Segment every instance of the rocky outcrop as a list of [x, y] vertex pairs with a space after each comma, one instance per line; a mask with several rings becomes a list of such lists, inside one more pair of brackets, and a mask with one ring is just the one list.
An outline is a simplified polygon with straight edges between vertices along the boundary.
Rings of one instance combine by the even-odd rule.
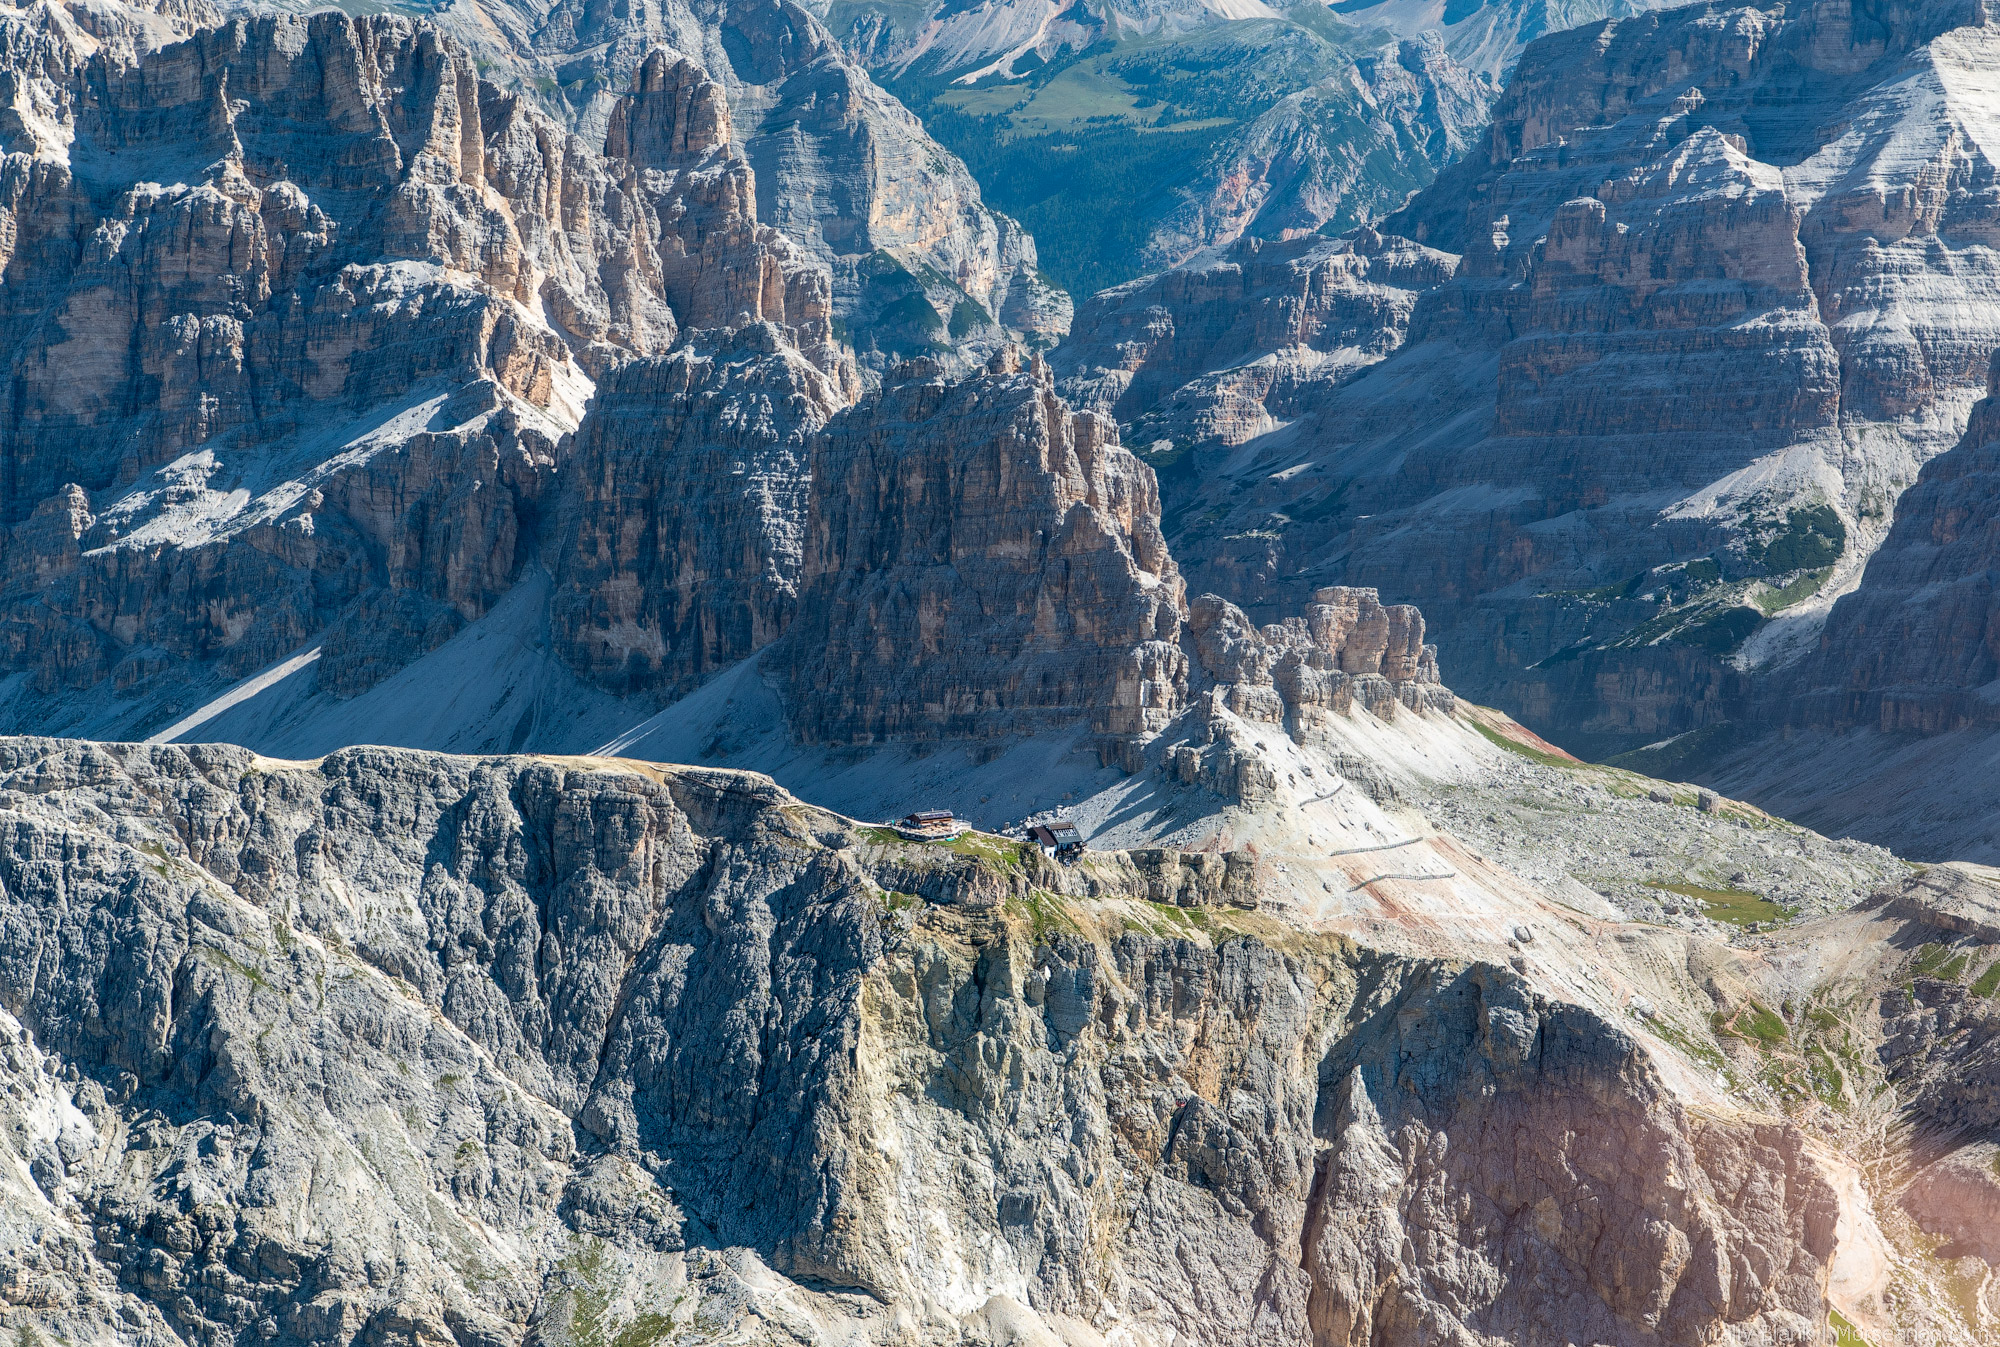
[[291, 765], [228, 749], [135, 748], [18, 740], [0, 744], [0, 1023], [6, 1027], [1, 1229], [0, 1302], [6, 1330], [78, 1341], [569, 1343], [756, 1330], [776, 1319], [799, 1341], [1005, 1343], [1114, 1327], [1139, 1343], [1363, 1343], [1406, 1332], [1487, 1344], [1580, 1332], [1607, 1344], [1816, 1342], [1836, 1211], [1795, 1130], [1695, 1114], [1677, 1102], [1632, 1036], [1491, 966], [1392, 956], [1334, 938], [1161, 938], [1120, 928], [1117, 897], [1009, 899], [1024, 879], [999, 858], [951, 904], [890, 891], [873, 876], [893, 852], [751, 775], [584, 760], [460, 759], [362, 749]]
[[1403, 38], [1439, 41], [1454, 60], [1497, 87], [1505, 84], [1529, 44], [1548, 34], [1593, 24], [1602, 19], [1633, 17], [1653, 8], [1671, 8], [1644, 0], [1579, 0], [1553, 5], [1546, 0], [1486, 0], [1482, 3], [1448, 6], [1383, 4], [1382, 0], [1343, 0], [1331, 8], [1352, 23], [1378, 26]]
[[1393, 793], [1370, 764], [1339, 752], [1333, 719], [1350, 719], [1357, 705], [1379, 719], [1393, 720], [1399, 709], [1452, 711], [1456, 699], [1438, 680], [1436, 647], [1424, 643], [1424, 621], [1417, 609], [1407, 605], [1383, 606], [1374, 590], [1329, 587], [1316, 592], [1303, 614], [1258, 629], [1237, 607], [1213, 595], [1200, 596], [1191, 609], [1189, 629], [1195, 662], [1209, 684], [1207, 712], [1199, 734], [1165, 749], [1164, 767], [1173, 778], [1250, 804], [1275, 798], [1276, 776], [1254, 742], [1262, 726], [1280, 730], [1301, 746], [1335, 749], [1336, 767], [1375, 796]]
[[[978, 185], [962, 165], [927, 134], [916, 118], [846, 55], [810, 10], [790, 0], [742, 0], [726, 5], [663, 4], [607, 6], [565, 0], [552, 6], [500, 4], [476, 11], [440, 10], [435, 21], [488, 66], [497, 81], [551, 113], [595, 148], [608, 135], [622, 96], [659, 48], [679, 53], [725, 93], [735, 146], [756, 174], [758, 216], [831, 272], [834, 310], [848, 330], [876, 337], [865, 358], [880, 369], [899, 355], [932, 355], [967, 373], [1007, 339], [1052, 344], [1068, 326], [1068, 298], [1039, 280], [1034, 242], [1014, 221], [984, 206]], [[886, 324], [866, 280], [883, 257], [910, 273], [930, 277], [948, 316], [956, 299], [975, 305], [989, 320], [962, 340], [946, 346], [928, 326]]]
[[1233, 448], [1269, 430], [1288, 412], [1287, 392], [1341, 377], [1389, 353], [1403, 341], [1418, 295], [1451, 278], [1455, 257], [1363, 228], [1340, 240], [1312, 237], [1278, 241], [1250, 237], [1169, 270], [1095, 295], [1079, 312], [1072, 336], [1051, 357], [1066, 397], [1133, 426], [1132, 439], [1143, 449], [1167, 441], [1153, 456], [1184, 478], [1194, 472], [1183, 451], [1193, 445]]
[[816, 444], [798, 619], [769, 662], [782, 670], [793, 734], [803, 742], [862, 744], [909, 737], [994, 738], [1085, 722], [1105, 736], [1143, 736], [1161, 729], [1185, 702], [1188, 668], [1179, 644], [1186, 597], [1160, 534], [1154, 475], [1119, 445], [1113, 423], [1095, 413], [1071, 411], [1055, 393], [1051, 372], [1037, 354], [1022, 365], [1012, 352], [999, 356], [984, 375], [950, 385], [931, 361], [901, 366], [881, 393], [834, 422]]

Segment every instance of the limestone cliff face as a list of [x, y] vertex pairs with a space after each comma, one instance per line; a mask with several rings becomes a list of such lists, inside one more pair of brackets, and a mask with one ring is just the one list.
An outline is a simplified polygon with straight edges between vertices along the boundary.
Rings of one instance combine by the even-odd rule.
[[1250, 914], [1210, 908], [1202, 936], [1167, 940], [1120, 926], [1152, 861], [1110, 859], [1096, 878], [1040, 860], [940, 855], [930, 868], [749, 775], [589, 760], [463, 759], [360, 749], [297, 765], [226, 749], [134, 748], [14, 739], [0, 745], [0, 1076], [8, 1127], [0, 1130], [0, 1324], [73, 1342], [566, 1343], [759, 1333], [778, 1321], [796, 1341], [1006, 1344], [1112, 1331], [1137, 1344], [1361, 1344], [1411, 1336], [1487, 1345], [1572, 1335], [1617, 1345], [1818, 1343], [1836, 1208], [1794, 1129], [1699, 1116], [1678, 1104], [1631, 1035], [1493, 965], [1405, 958], [1310, 934], [1267, 940]]
[[552, 629], [562, 660], [594, 683], [616, 692], [676, 694], [759, 649], [783, 633], [795, 610], [813, 482], [809, 437], [852, 395], [842, 382], [805, 359], [770, 326], [747, 328], [725, 343], [685, 347], [671, 356], [631, 362], [600, 381], [595, 403], [564, 466], [565, 491], [548, 545], [558, 587], [551, 600]]
[[[655, 51], [616, 107], [603, 156], [528, 106], [480, 81], [469, 54], [422, 25], [326, 16], [234, 20], [125, 64], [91, 53], [53, 18], [7, 20], [21, 97], [43, 110], [10, 128], [1, 329], [11, 370], [0, 514], [13, 528], [0, 607], [7, 658], [45, 694], [91, 689], [171, 712], [190, 684], [243, 676], [319, 639], [318, 685], [339, 697], [360, 691], [482, 616], [556, 537], [544, 519], [586, 519], [603, 537], [572, 528], [560, 583], [574, 663], [601, 674], [623, 615], [618, 532], [645, 526], [631, 472], [699, 472], [662, 443], [674, 418], [717, 447], [716, 419], [734, 417], [736, 456], [755, 459], [778, 523], [749, 503], [737, 540], [747, 587], [776, 562], [805, 477], [791, 424], [813, 425], [859, 391], [851, 360], [833, 340], [830, 274], [757, 216], [755, 173], [735, 150], [723, 90], [686, 59]], [[577, 452], [582, 495], [556, 499], [558, 447], [582, 418], [599, 378], [608, 415]], [[643, 397], [649, 429], [617, 442], [621, 419]], [[596, 490], [634, 506], [630, 520], [592, 513]], [[725, 353], [741, 349], [769, 364], [742, 374]], [[778, 419], [754, 413], [767, 386], [778, 388]]]
[[1142, 258], [1147, 266], [1176, 266], [1202, 248], [1225, 245], [1245, 236], [1275, 239], [1344, 231], [1377, 219], [1397, 207], [1477, 142], [1493, 96], [1492, 88], [1452, 60], [1432, 32], [1364, 54], [1337, 75], [1284, 98], [1220, 145], [1149, 238]]
[[1899, 503], [1896, 521], [1868, 566], [1857, 589], [1834, 605], [1817, 650], [1796, 675], [1801, 694], [1770, 710], [1771, 717], [1793, 725], [1842, 730], [1861, 724], [1891, 733], [1933, 734], [2000, 722], [2000, 712], [1984, 691], [2000, 673], [2000, 597], [1994, 590], [1995, 562], [2000, 556], [2000, 360], [1996, 360], [1987, 398], [1975, 405], [1961, 444], [1932, 460]]
[[[1450, 279], [1457, 262], [1451, 255], [1362, 229], [1343, 239], [1307, 238], [1279, 241], [1250, 237], [1153, 276], [1099, 293], [1080, 309], [1073, 334], [1051, 357], [1066, 397], [1132, 426], [1131, 438], [1142, 451], [1161, 439], [1169, 450], [1198, 446], [1232, 449], [1265, 431], [1289, 410], [1290, 395], [1352, 372], [1394, 350], [1402, 341], [1419, 294]], [[1168, 465], [1178, 467], [1184, 454], [1174, 453]]]
[[1121, 446], [1109, 418], [1068, 409], [1039, 355], [1022, 364], [1009, 352], [980, 376], [950, 385], [930, 361], [901, 366], [881, 393], [833, 423], [816, 444], [798, 620], [771, 659], [784, 670], [793, 733], [804, 742], [863, 743], [910, 736], [986, 738], [1085, 721], [1106, 734], [1140, 735], [1159, 730], [1184, 703], [1188, 669], [1179, 642], [1186, 595], [1160, 533], [1154, 475]]
[[[1787, 665], [1811, 647], [1831, 597], [1852, 586], [1900, 491], [1958, 435], [2000, 332], [1990, 320], [1993, 153], [1982, 130], [1994, 99], [1992, 33], [1963, 5], [1860, 11], [1839, 4], [1806, 9], [1708, 6], [1646, 14], [1549, 37], [1530, 47], [1496, 108], [1487, 143], [1380, 227], [1464, 258], [1450, 281], [1424, 292], [1393, 355], [1362, 371], [1236, 385], [1253, 400], [1189, 436], [1190, 479], [1167, 479], [1169, 537], [1191, 582], [1272, 616], [1328, 581], [1377, 586], [1421, 604], [1461, 687], [1532, 714], [1547, 707], [1579, 747], [1603, 750], [1662, 738], [1741, 709], [1731, 681]], [[1690, 698], [1660, 686], [1683, 664]], [[1270, 351], [1278, 366], [1303, 358], [1297, 343]]]
[[1834, 603], [1813, 652], [1770, 685], [1739, 694], [1725, 710], [1733, 726], [1693, 743], [1688, 766], [1709, 781], [1826, 829], [1864, 837], [1896, 837], [1905, 854], [1928, 860], [1994, 860], [1995, 835], [1984, 791], [2000, 719], [1993, 686], [2000, 675], [2000, 599], [1994, 585], [2000, 500], [2000, 376], [1989, 375], [1988, 396], [1974, 406], [1959, 444], [1930, 461], [1898, 502], [1895, 521], [1853, 590]]
[[1417, 609], [1407, 605], [1383, 606], [1374, 590], [1329, 587], [1317, 591], [1303, 613], [1258, 629], [1239, 608], [1214, 595], [1203, 595], [1193, 603], [1189, 624], [1194, 661], [1206, 686], [1206, 715], [1163, 754], [1163, 768], [1174, 780], [1253, 805], [1277, 799], [1277, 774], [1259, 749], [1258, 736], [1267, 725], [1304, 747], [1333, 748], [1340, 772], [1374, 794], [1393, 795], [1376, 767], [1339, 750], [1335, 720], [1350, 718], [1357, 705], [1381, 720], [1393, 720], [1400, 709], [1452, 711], [1456, 699], [1438, 680], [1436, 647], [1424, 643], [1424, 621]]
[[613, 6], [562, 0], [554, 5], [497, 4], [474, 11], [442, 10], [436, 20], [462, 45], [488, 62], [498, 80], [576, 129], [594, 147], [607, 132], [622, 95], [652, 53], [662, 47], [683, 54], [726, 94], [736, 146], [757, 175], [759, 216], [832, 272], [835, 310], [851, 330], [877, 329], [878, 362], [897, 352], [920, 354], [934, 343], [929, 329], [878, 323], [881, 304], [866, 282], [877, 259], [885, 256], [912, 274], [937, 277], [931, 299], [949, 314], [955, 299], [970, 299], [996, 321], [945, 355], [966, 373], [1009, 338], [1050, 345], [1068, 328], [1069, 300], [1039, 281], [1034, 242], [1014, 221], [985, 207], [977, 184], [961, 163], [932, 140], [915, 117], [844, 53], [811, 11], [792, 0], [746, 0]]

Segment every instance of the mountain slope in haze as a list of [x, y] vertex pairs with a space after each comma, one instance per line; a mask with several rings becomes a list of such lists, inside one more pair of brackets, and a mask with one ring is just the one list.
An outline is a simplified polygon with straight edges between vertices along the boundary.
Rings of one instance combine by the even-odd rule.
[[1491, 92], [1426, 39], [1398, 42], [1380, 30], [1348, 26], [1314, 2], [1274, 8], [1259, 3], [1233, 7], [984, 5], [929, 14], [875, 6], [835, 6], [825, 11], [830, 26], [970, 167], [992, 199], [1029, 225], [1054, 276], [1080, 296], [1182, 259], [1194, 250], [1248, 232], [1264, 236], [1351, 226], [1394, 208], [1464, 150], [1484, 120]]
[[[1990, 34], [1965, 7], [1699, 6], [1613, 21], [1541, 40], [1528, 50], [1497, 107], [1488, 142], [1381, 227], [1460, 261], [1452, 279], [1397, 302], [1406, 285], [1316, 288], [1321, 271], [1300, 265], [1267, 302], [1304, 316], [1296, 329], [1165, 380], [1145, 373], [1155, 353], [1180, 361], [1200, 347], [1173, 334], [1227, 329], [1233, 300], [1210, 312], [1196, 298], [1234, 295], [1248, 255], [1199, 259], [1184, 308], [1161, 302], [1168, 280], [1097, 297], [1057, 361], [1066, 391], [1117, 416], [1137, 449], [1165, 470], [1169, 538], [1191, 582], [1267, 612], [1310, 585], [1375, 583], [1422, 604], [1460, 684], [1582, 752], [1612, 753], [1730, 718], [1814, 645], [1833, 599], [1854, 586], [1905, 485], [1958, 435], [1997, 341], [1990, 314]], [[1346, 330], [1346, 309], [1364, 300], [1384, 316], [1365, 360], [1324, 360], [1316, 333]]]
[[1628, 18], [1652, 9], [1678, 7], [1637, 0], [1492, 0], [1471, 4], [1457, 0], [1337, 0], [1329, 8], [1353, 23], [1380, 27], [1404, 38], [1436, 33], [1453, 59], [1469, 70], [1503, 85], [1527, 45], [1538, 38], [1610, 18]]

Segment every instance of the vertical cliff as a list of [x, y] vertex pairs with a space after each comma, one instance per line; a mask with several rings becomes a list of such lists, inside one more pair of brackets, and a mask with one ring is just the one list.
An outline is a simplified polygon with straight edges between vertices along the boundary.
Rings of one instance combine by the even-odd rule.
[[1183, 705], [1188, 670], [1179, 642], [1186, 595], [1160, 534], [1154, 475], [1121, 446], [1109, 420], [1065, 406], [1041, 357], [1005, 353], [981, 376], [949, 384], [932, 362], [900, 366], [881, 393], [834, 423], [815, 445], [798, 620], [771, 659], [784, 670], [792, 728], [806, 742], [865, 743], [901, 736], [993, 738], [1083, 721], [1108, 734], [1138, 736], [1159, 730]]
[[314, 764], [275, 763], [235, 749], [131, 748], [17, 739], [0, 745], [0, 999], [4, 1229], [37, 1232], [0, 1250], [0, 1313], [8, 1330], [89, 1342], [563, 1343], [758, 1334], [778, 1322], [796, 1341], [1005, 1343], [1114, 1332], [1136, 1343], [1364, 1343], [1403, 1333], [1485, 1344], [1576, 1334], [1618, 1343], [1818, 1343], [1837, 1206], [1794, 1129], [1685, 1107], [1632, 1033], [1491, 963], [1398, 956], [1231, 907], [1194, 907], [1163, 937], [1132, 862], [1074, 871], [1005, 845], [991, 856], [888, 844], [749, 775], [590, 760], [472, 759], [351, 749]]

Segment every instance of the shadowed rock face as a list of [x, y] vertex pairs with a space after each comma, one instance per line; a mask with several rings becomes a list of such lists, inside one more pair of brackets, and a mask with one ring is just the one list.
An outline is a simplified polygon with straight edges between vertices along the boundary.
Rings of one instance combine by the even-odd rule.
[[1988, 397], [1975, 406], [1960, 445], [1930, 461], [1898, 505], [1895, 523], [1868, 565], [1859, 588], [1834, 605], [1818, 650], [1798, 671], [1806, 695], [1791, 700], [1783, 719], [1796, 726], [1840, 730], [1860, 725], [1891, 733], [1933, 734], [2000, 723], [2000, 712], [1983, 692], [2000, 673], [2000, 598], [1993, 589], [1994, 568], [2000, 554], [2000, 370], [1997, 360], [1988, 381]]
[[[1646, 14], [1550, 37], [1530, 47], [1495, 110], [1488, 141], [1380, 227], [1462, 260], [1385, 326], [1368, 359], [1326, 360], [1311, 330], [1184, 366], [1185, 344], [1157, 334], [1218, 329], [1231, 301], [1196, 302], [1210, 259], [1084, 313], [1075, 388], [1121, 404], [1130, 443], [1161, 452], [1169, 539], [1191, 583], [1273, 617], [1327, 581], [1376, 587], [1422, 605], [1458, 684], [1591, 752], [1633, 746], [1741, 713], [1759, 680], [1810, 650], [1832, 596], [1851, 586], [1918, 467], [1956, 439], [2000, 333], [1990, 322], [1993, 149], [1985, 139], [1993, 35], [1966, 6], [1730, 8], [1710, 5]], [[1315, 291], [1306, 273], [1269, 279], [1270, 301], [1310, 308]]]
[[1134, 426], [1133, 441], [1143, 450], [1157, 439], [1235, 447], [1271, 429], [1271, 418], [1286, 415], [1285, 386], [1318, 382], [1385, 356], [1402, 342], [1419, 293], [1451, 279], [1457, 263], [1453, 256], [1364, 230], [1347, 239], [1306, 238], [1284, 241], [1250, 238], [1179, 267], [1093, 296], [1080, 311], [1071, 337], [1051, 357], [1066, 397]]
[[[1672, 1101], [1634, 1040], [1586, 1010], [1541, 998], [1505, 969], [1390, 956], [1311, 936], [1165, 940], [1108, 926], [1062, 895], [1083, 878], [1026, 850], [1018, 868], [945, 853], [937, 876], [751, 775], [582, 760], [472, 759], [353, 749], [314, 764], [280, 764], [231, 749], [122, 748], [19, 739], [0, 743], [0, 1074], [6, 1081], [0, 1265], [10, 1323], [80, 1342], [583, 1342], [633, 1329], [726, 1332], [780, 1316], [803, 1341], [1015, 1341], [1053, 1325], [1122, 1325], [1138, 1342], [1363, 1344], [1405, 1334], [1490, 1344], [1580, 1332], [1607, 1344], [1817, 1342], [1832, 1200], [1790, 1129], [1695, 1118]], [[1151, 892], [1137, 855], [1091, 881], [1098, 902]], [[1030, 891], [1070, 914], [1053, 931], [1024, 916]]]

